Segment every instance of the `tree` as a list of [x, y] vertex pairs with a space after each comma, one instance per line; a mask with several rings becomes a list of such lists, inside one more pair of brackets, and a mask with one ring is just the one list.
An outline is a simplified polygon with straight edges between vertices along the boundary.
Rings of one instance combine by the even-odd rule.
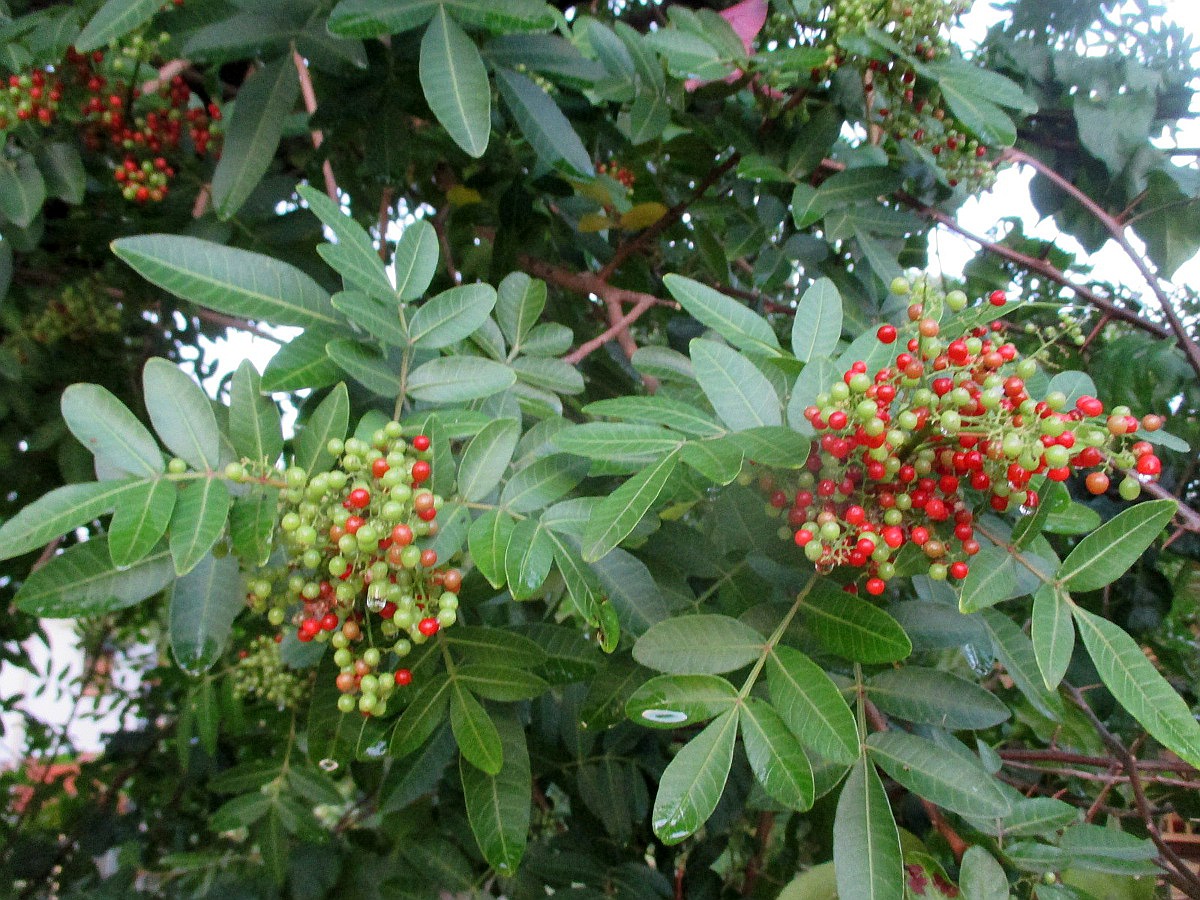
[[[270, 4], [10, 3], [1, 23], [0, 293], [3, 303], [3, 659], [19, 667], [42, 618], [77, 619], [89, 662], [75, 692], [103, 691], [126, 724], [90, 759], [25, 702], [28, 763], [8, 773], [2, 875], [13, 896], [508, 897], [1072, 898], [1152, 896], [1156, 881], [1200, 898], [1171, 824], [1196, 816], [1200, 731], [1196, 718], [1200, 363], [1195, 290], [1170, 278], [1200, 249], [1195, 153], [1172, 140], [1189, 117], [1197, 76], [1189, 36], [1155, 11], [1099, 0], [1013, 1], [976, 49], [950, 39], [970, 0], [746, 0], [740, 3], [550, 5], [539, 0], [279, 0]], [[1088, 251], [1125, 254], [1134, 276], [1104, 284], [1080, 258], [1009, 223], [986, 236], [967, 233], [955, 211], [1012, 171], [1029, 173], [1036, 208]], [[222, 379], [211, 340], [232, 328], [281, 343], [263, 372], [247, 360]], [[940, 271], [928, 248], [933, 229], [957, 231], [979, 249], [961, 275]], [[136, 686], [103, 679], [149, 645]]]

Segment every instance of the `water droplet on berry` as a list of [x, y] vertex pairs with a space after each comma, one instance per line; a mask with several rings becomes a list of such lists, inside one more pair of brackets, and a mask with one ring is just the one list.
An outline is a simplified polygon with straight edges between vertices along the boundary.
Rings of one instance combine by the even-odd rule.
[[[642, 717], [649, 721], [661, 724], [676, 724], [688, 721], [688, 715], [684, 712], [675, 710], [655, 709], [651, 709], [642, 711]], [[656, 824], [656, 831], [658, 827]]]

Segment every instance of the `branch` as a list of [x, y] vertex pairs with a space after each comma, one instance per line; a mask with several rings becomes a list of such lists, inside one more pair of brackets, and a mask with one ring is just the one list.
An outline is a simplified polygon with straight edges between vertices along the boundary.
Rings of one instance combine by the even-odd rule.
[[259, 326], [249, 321], [217, 312], [201, 307], [195, 307], [190, 313], [196, 318], [216, 325], [243, 331], [278, 344], [285, 343], [282, 339], [264, 330]]
[[1151, 269], [1145, 257], [1134, 249], [1127, 236], [1126, 227], [1091, 198], [1069, 181], [1034, 157], [1014, 148], [1009, 148], [1002, 157], [1031, 167], [1069, 195], [1101, 223], [1134, 264], [1157, 299], [1170, 328], [1194, 371], [1200, 378], [1200, 345], [1193, 340], [1180, 319], [1170, 299], [1162, 288], [1159, 278]]
[[462, 284], [462, 273], [456, 268], [453, 256], [453, 249], [448, 236], [446, 225], [451, 206], [447, 203], [440, 207], [430, 221], [436, 234], [447, 274], [455, 285]]
[[1088, 704], [1080, 690], [1064, 682], [1062, 686], [1069, 698], [1084, 714], [1089, 720], [1104, 744], [1121, 762], [1125, 769], [1138, 811], [1152, 841], [1159, 851], [1167, 879], [1187, 895], [1193, 897], [1200, 897], [1200, 879], [1170, 845], [1163, 839], [1151, 810], [1139, 777], [1137, 760], [1120, 739], [1101, 721]]
[[164, 85], [168, 83], [177, 75], [181, 74], [191, 63], [185, 59], [177, 59], [168, 62], [158, 69], [156, 76], [144, 82], [140, 87], [141, 95], [147, 95], [155, 93]]
[[[292, 51], [293, 61], [298, 74], [302, 97], [307, 114], [311, 117], [317, 111], [317, 101], [311, 78], [305, 60], [293, 46]], [[340, 204], [338, 189], [330, 161], [326, 158], [322, 164], [326, 193], [334, 203]], [[324, 141], [324, 134], [318, 129], [314, 129], [311, 133], [313, 148], [319, 150]]]
[[[564, 361], [572, 365], [577, 365], [589, 355], [614, 338], [621, 342], [625, 338], [630, 340], [629, 327], [654, 305], [657, 298], [648, 296], [636, 302], [629, 312], [621, 314], [619, 301], [614, 300], [608, 303], [610, 327], [600, 334], [585, 342], [563, 357]], [[630, 358], [636, 349], [636, 345], [631, 349], [623, 341], [622, 348]], [[614, 305], [616, 310], [616, 317], [613, 316]]]
[[712, 169], [688, 197], [672, 206], [661, 218], [629, 240], [617, 247], [612, 258], [601, 269], [599, 273], [600, 278], [606, 281], [631, 255], [643, 249], [664, 231], [680, 220], [689, 207], [706, 193], [720, 178], [737, 164], [740, 158], [740, 153], [734, 153], [724, 162]]

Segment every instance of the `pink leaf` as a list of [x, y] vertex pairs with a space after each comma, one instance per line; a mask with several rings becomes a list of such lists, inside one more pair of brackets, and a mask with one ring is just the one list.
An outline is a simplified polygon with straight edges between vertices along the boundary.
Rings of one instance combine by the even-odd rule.
[[720, 12], [729, 24], [741, 39], [748, 54], [752, 51], [753, 41], [765, 25], [768, 11], [768, 5], [767, 0], [744, 0], [739, 3]]

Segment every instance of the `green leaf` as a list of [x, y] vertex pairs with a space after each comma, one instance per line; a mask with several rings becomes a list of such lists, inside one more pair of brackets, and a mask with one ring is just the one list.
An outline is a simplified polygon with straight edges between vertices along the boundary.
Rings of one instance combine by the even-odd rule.
[[545, 580], [553, 563], [553, 543], [539, 521], [529, 518], [518, 521], [510, 533], [504, 553], [504, 568], [507, 585], [514, 599], [518, 600], [529, 599], [535, 596]]
[[1067, 590], [1081, 592], [1096, 590], [1114, 581], [1127, 571], [1153, 543], [1177, 511], [1177, 502], [1173, 500], [1152, 500], [1131, 507], [1118, 514], [1080, 542], [1065, 559], [1056, 574], [1057, 581]]
[[881, 196], [890, 195], [901, 186], [902, 178], [898, 171], [886, 166], [864, 166], [845, 170], [831, 176], [822, 183], [818, 190], [815, 200], [816, 206], [824, 213], [841, 206], [862, 201], [872, 201]]
[[514, 121], [535, 152], [542, 163], [552, 168], [564, 168], [568, 173], [583, 177], [591, 177], [593, 173], [591, 157], [569, 121], [552, 99], [542, 88], [525, 76], [504, 68], [496, 68], [497, 86]]
[[963, 857], [959, 881], [959, 886], [964, 900], [1009, 900], [1009, 885], [1003, 867], [982, 847], [977, 845], [969, 847]]
[[417, 750], [433, 733], [446, 718], [451, 684], [450, 679], [438, 675], [423, 685], [397, 720], [388, 748], [388, 754], [393, 757], [401, 758]]
[[912, 651], [911, 643], [898, 623], [884, 611], [844, 592], [835, 586], [820, 583], [816, 589], [800, 600], [809, 628], [826, 649], [844, 658], [861, 663], [886, 663], [904, 660]]
[[1034, 797], [1014, 803], [1013, 810], [1003, 823], [1004, 833], [1015, 836], [1030, 835], [1041, 835], [1055, 832], [1080, 819], [1080, 813], [1076, 808], [1060, 800], [1048, 797]]
[[581, 394], [585, 389], [584, 377], [576, 367], [560, 359], [529, 356], [520, 356], [513, 359], [511, 364], [520, 382], [551, 392], [568, 395]]
[[0, 559], [9, 559], [43, 547], [52, 540], [72, 530], [88, 524], [97, 518], [112, 511], [123, 498], [136, 492], [141, 482], [134, 479], [124, 479], [117, 481], [92, 482], [60, 486], [22, 509], [0, 527]]
[[313, 412], [295, 438], [295, 464], [307, 471], [310, 475], [325, 471], [333, 464], [334, 458], [327, 448], [328, 443], [332, 438], [343, 439], [348, 429], [350, 408], [348, 392], [344, 384], [339, 383], [321, 402]]
[[326, 348], [330, 334], [322, 329], [307, 330], [279, 348], [266, 365], [262, 381], [263, 389], [271, 392], [310, 389], [318, 389], [334, 384], [341, 375], [340, 369], [327, 355]]
[[1032, 644], [1018, 625], [1008, 617], [995, 610], [984, 610], [982, 614], [998, 660], [1004, 667], [1017, 687], [1041, 714], [1055, 721], [1060, 721], [1063, 713], [1062, 701], [1056, 693], [1045, 689]]
[[477, 664], [483, 666], [516, 666], [526, 670], [538, 667], [546, 661], [547, 654], [535, 641], [511, 630], [473, 626], [459, 626], [443, 633], [443, 639], [465, 658], [468, 664]]
[[500, 495], [500, 505], [512, 513], [526, 513], [547, 506], [567, 493], [579, 484], [587, 474], [588, 465], [586, 461], [568, 454], [552, 454], [538, 459], [512, 476], [505, 485]]
[[477, 695], [490, 700], [509, 702], [534, 698], [539, 696], [549, 689], [549, 684], [534, 673], [509, 665], [467, 664], [456, 669], [456, 681]]
[[505, 583], [505, 553], [515, 527], [515, 522], [511, 516], [500, 510], [488, 510], [471, 524], [468, 534], [468, 548], [475, 566], [494, 588], [498, 588]]
[[192, 570], [210, 550], [223, 533], [229, 515], [230, 493], [224, 482], [215, 478], [204, 478], [186, 485], [180, 490], [171, 516], [169, 544], [177, 574], [181, 576]]
[[819, 278], [807, 289], [799, 302], [794, 317], [791, 338], [793, 353], [799, 361], [807, 363], [816, 358], [833, 356], [841, 337], [843, 316], [841, 296], [834, 282], [827, 278]]
[[769, 425], [782, 425], [782, 416], [778, 396], [768, 380], [749, 360], [727, 346], [705, 339], [694, 339], [689, 346], [698, 383], [719, 417], [734, 431]]
[[697, 407], [681, 401], [656, 395], [621, 397], [591, 402], [582, 411], [591, 416], [604, 416], [663, 426], [699, 437], [712, 437], [726, 434], [725, 430]]
[[912, 666], [885, 670], [867, 680], [868, 695], [877, 706], [885, 712], [910, 722], [932, 725], [951, 730], [988, 728], [1007, 720], [1011, 715], [1006, 705], [992, 693], [974, 683], [948, 672]]
[[833, 827], [833, 850], [838, 896], [860, 900], [905, 900], [902, 852], [898, 832], [882, 782], [869, 760], [864, 755], [852, 769], [839, 796]]
[[261, 319], [279, 325], [314, 326], [339, 324], [340, 319], [330, 304], [329, 295], [310, 277], [294, 267], [271, 257], [182, 235], [151, 234], [118, 239], [111, 244], [114, 253], [150, 282], [182, 298], [222, 313], [252, 319]]
[[167, 447], [197, 470], [216, 470], [219, 466], [221, 436], [211, 402], [201, 388], [187, 375], [173, 363], [161, 358], [148, 359], [143, 372], [144, 398], [154, 430]]
[[1153, 736], [1166, 747], [1194, 766], [1200, 767], [1200, 726], [1183, 700], [1151, 663], [1136, 642], [1117, 625], [1078, 606], [1071, 607], [1084, 643], [1102, 681], [1120, 704]]
[[423, 364], [410, 373], [407, 383], [407, 393], [415, 399], [433, 403], [456, 403], [490, 396], [512, 386], [516, 380], [515, 372], [508, 366], [484, 358], [466, 356], [439, 357]]
[[663, 284], [686, 311], [703, 324], [717, 332], [731, 344], [745, 351], [777, 356], [781, 351], [778, 339], [767, 321], [741, 303], [697, 281], [675, 274], [669, 274], [663, 277]]
[[468, 821], [484, 858], [504, 878], [515, 874], [525, 851], [531, 816], [532, 779], [524, 729], [511, 713], [495, 717], [495, 725], [500, 736], [504, 763], [498, 774], [491, 776], [464, 761], [460, 765]]
[[968, 576], [962, 583], [959, 605], [960, 611], [966, 614], [977, 612], [1017, 595], [1018, 587], [1015, 559], [1006, 547], [985, 547], [971, 562]]
[[956, 119], [972, 134], [985, 144], [997, 147], [1011, 147], [1016, 139], [1016, 128], [1007, 114], [993, 102], [994, 97], [983, 83], [977, 81], [971, 73], [984, 71], [973, 67], [956, 67], [939, 73], [938, 82], [945, 104]]
[[329, 18], [329, 29], [332, 33], [346, 37], [371, 38], [402, 33], [425, 24], [442, 5], [441, 0], [342, 0], [333, 9]]
[[229, 555], [219, 559], [210, 554], [205, 556], [188, 572], [175, 582], [169, 606], [169, 631], [171, 647], [177, 663], [187, 672], [194, 675], [211, 668], [223, 651], [229, 637], [233, 621], [246, 604], [237, 558]]
[[345, 314], [350, 321], [362, 328], [370, 337], [383, 343], [401, 347], [409, 342], [409, 337], [399, 319], [399, 305], [394, 297], [389, 301], [380, 301], [358, 291], [345, 291], [334, 295], [331, 302], [334, 308]]
[[815, 787], [810, 763], [797, 741], [775, 709], [762, 700], [748, 698], [741, 709], [740, 722], [744, 746], [752, 770], [768, 794], [779, 802], [792, 809], [803, 811], [811, 808], [815, 798]]
[[1000, 818], [1008, 814], [1012, 805], [1001, 787], [977, 761], [969, 762], [965, 757], [947, 752], [933, 742], [906, 732], [876, 732], [866, 739], [870, 755], [893, 779], [916, 794], [950, 811], [966, 816], [981, 818]]
[[698, 674], [694, 675], [664, 675], [651, 678], [635, 690], [626, 702], [624, 709], [627, 717], [641, 725], [654, 728], [672, 729], [700, 723], [731, 709], [737, 703], [737, 691], [726, 679], [711, 675]]
[[395, 304], [396, 296], [387, 275], [383, 262], [376, 251], [369, 233], [350, 216], [344, 214], [340, 206], [318, 189], [308, 184], [300, 184], [296, 191], [307, 203], [310, 209], [334, 235], [337, 243], [326, 243], [318, 246], [318, 252], [324, 260], [355, 288], [384, 303]]
[[712, 814], [723, 791], [731, 767], [737, 732], [738, 709], [734, 708], [722, 714], [682, 748], [667, 766], [661, 778], [652, 813], [652, 826], [656, 835], [665, 845], [677, 844], [698, 830]]
[[519, 349], [537, 322], [546, 304], [547, 292], [545, 282], [534, 279], [522, 272], [514, 272], [507, 275], [499, 284], [496, 306], [496, 319], [503, 334], [515, 351]]
[[428, 287], [436, 271], [439, 258], [439, 253], [436, 233], [432, 225], [421, 218], [405, 226], [393, 256], [393, 266], [396, 276], [396, 295], [403, 301], [409, 301], [421, 297]]
[[300, 89], [298, 74], [291, 54], [285, 54], [252, 74], [240, 88], [226, 127], [224, 141], [219, 160], [212, 177], [212, 195], [214, 207], [221, 219], [228, 219], [237, 213], [262, 179], [275, 156], [282, 134], [284, 124], [296, 103]]
[[268, 813], [272, 806], [272, 799], [267, 793], [256, 792], [237, 797], [225, 803], [210, 817], [209, 824], [215, 830], [231, 830], [252, 825]]
[[1069, 598], [1054, 585], [1044, 585], [1034, 594], [1031, 627], [1030, 633], [1035, 656], [1046, 687], [1052, 691], [1057, 690], [1070, 663], [1074, 648], [1075, 632], [1071, 614]]
[[21, 150], [14, 159], [0, 158], [0, 215], [20, 228], [28, 228], [38, 215], [46, 196], [45, 182], [33, 156], [27, 152]]
[[422, 748], [421, 753], [404, 766], [393, 766], [380, 791], [379, 812], [384, 815], [401, 810], [419, 798], [431, 793], [436, 789], [456, 751], [456, 746], [449, 728], [442, 728]]
[[83, 202], [85, 195], [87, 176], [79, 150], [75, 143], [49, 142], [39, 148], [35, 158], [46, 182], [46, 189], [49, 196], [56, 197], [71, 205], [78, 205]]
[[768, 685], [773, 704], [787, 725], [803, 744], [820, 756], [836, 763], [849, 764], [859, 756], [859, 736], [853, 714], [837, 687], [823, 670], [802, 653], [789, 647], [776, 646], [767, 660]]
[[500, 735], [494, 723], [480, 702], [454, 678], [452, 682], [450, 709], [451, 728], [463, 758], [485, 773], [495, 776], [500, 772], [503, 762], [503, 752]]
[[61, 412], [69, 430], [86, 448], [108, 465], [135, 475], [152, 476], [162, 473], [165, 469], [163, 454], [151, 433], [123, 403], [104, 387], [93, 384], [72, 384], [64, 390], [61, 400]]
[[261, 378], [251, 362], [245, 359], [235, 372], [232, 380], [229, 413], [230, 437], [235, 450], [239, 455], [252, 461], [264, 460], [273, 465], [283, 452], [283, 439], [279, 412], [274, 402], [262, 394]]
[[409, 321], [409, 339], [414, 346], [429, 348], [441, 348], [466, 338], [483, 324], [495, 306], [497, 297], [495, 289], [486, 284], [468, 284], [451, 288], [428, 300], [418, 308]]
[[658, 458], [680, 447], [683, 437], [655, 425], [595, 422], [567, 427], [553, 435], [552, 443], [561, 450], [591, 459], [604, 460], [627, 460], [644, 461], [648, 458]]
[[682, 447], [679, 457], [686, 465], [714, 483], [722, 485], [728, 484], [736, 478], [742, 469], [743, 455], [740, 449], [730, 441], [692, 441]]
[[737, 670], [760, 658], [764, 649], [763, 637], [755, 630], [735, 619], [720, 615], [701, 614], [673, 617], [652, 626], [637, 641], [633, 650], [634, 657], [639, 663], [655, 670], [672, 674], [717, 674]]
[[619, 544], [637, 526], [657, 499], [677, 465], [680, 454], [676, 449], [632, 477], [596, 506], [584, 532], [582, 554], [585, 562], [596, 562]]
[[74, 42], [76, 49], [85, 54], [103, 48], [108, 44], [128, 35], [154, 17], [162, 7], [160, 0], [108, 0], [105, 4], [97, 11]]
[[118, 567], [127, 567], [145, 557], [160, 542], [171, 520], [178, 491], [174, 483], [159, 478], [136, 483], [129, 492], [122, 494], [115, 507], [108, 533], [112, 564]]
[[26, 613], [43, 618], [74, 618], [99, 615], [130, 607], [159, 592], [175, 577], [168, 550], [162, 546], [129, 567], [117, 570], [113, 565], [106, 537], [101, 536], [70, 548], [31, 574], [14, 597], [17, 608]]
[[377, 395], [388, 398], [395, 398], [401, 392], [401, 381], [392, 364], [376, 350], [352, 338], [339, 338], [326, 343], [326, 352], [339, 368]]
[[[570, 348], [574, 338], [573, 330], [564, 325], [552, 322], [543, 322], [535, 325], [526, 336], [521, 351], [528, 356], [557, 357], [567, 352]], [[1154, 434], [1162, 438], [1166, 432], [1159, 431]]]
[[487, 497], [499, 483], [511, 460], [520, 436], [520, 423], [513, 419], [498, 419], [490, 423], [474, 437], [464, 450], [458, 472], [458, 492], [466, 501], [480, 501]]
[[789, 428], [782, 426], [766, 426], [758, 428], [753, 428], [731, 434], [723, 441], [741, 449], [745, 459], [766, 466], [795, 469], [804, 466], [808, 459], [810, 444], [810, 439]]
[[438, 6], [421, 43], [419, 74], [422, 90], [431, 110], [453, 140], [469, 155], [475, 158], [481, 157], [488, 146], [491, 127], [491, 94], [486, 69], [475, 44], [449, 16], [444, 6]]
[[267, 488], [251, 495], [235, 499], [230, 516], [230, 532], [234, 550], [244, 562], [251, 566], [265, 566], [271, 554], [273, 537], [278, 513], [278, 488]]

